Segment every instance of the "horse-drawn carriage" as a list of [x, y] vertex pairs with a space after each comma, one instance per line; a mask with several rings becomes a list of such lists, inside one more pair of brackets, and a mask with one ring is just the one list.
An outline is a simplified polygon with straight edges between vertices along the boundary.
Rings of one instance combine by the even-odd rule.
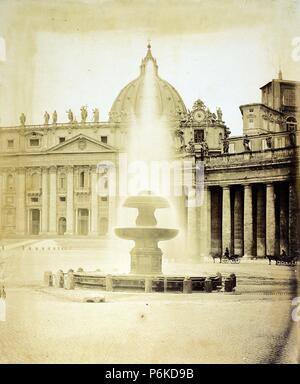
[[269, 261], [269, 265], [271, 265], [271, 262], [274, 261], [276, 265], [293, 266], [295, 266], [297, 263], [297, 257], [295, 256], [288, 256], [286, 253], [279, 255], [267, 255], [266, 257]]
[[220, 261], [220, 263], [224, 263], [239, 264], [240, 262], [240, 256], [235, 254], [230, 255], [228, 251], [227, 253], [226, 250], [223, 255], [221, 254], [213, 254], [212, 257], [215, 264], [215, 259], [219, 259]]

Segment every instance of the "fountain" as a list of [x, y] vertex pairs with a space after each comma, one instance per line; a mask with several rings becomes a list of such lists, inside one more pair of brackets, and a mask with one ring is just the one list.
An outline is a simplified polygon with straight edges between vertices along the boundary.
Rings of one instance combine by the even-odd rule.
[[135, 246], [131, 251], [131, 274], [162, 274], [162, 251], [158, 246], [158, 242], [164, 240], [169, 240], [175, 237], [178, 233], [178, 229], [162, 228], [156, 227], [157, 223], [154, 213], [157, 208], [165, 208], [169, 207], [169, 203], [165, 198], [153, 195], [151, 192], [143, 192], [136, 196], [131, 196], [127, 198], [124, 204], [125, 207], [138, 209], [138, 215], [136, 221], [137, 227], [117, 228], [115, 230], [116, 235], [122, 239], [133, 240], [135, 241]]
[[[113, 275], [101, 272], [100, 270], [88, 272], [80, 268], [75, 273], [72, 269], [65, 276], [61, 270], [54, 277], [51, 272], [45, 272], [45, 280], [50, 287], [53, 283], [53, 279], [61, 285], [65, 285], [66, 289], [72, 289], [76, 287], [100, 288], [110, 291], [121, 289], [135, 289], [142, 290], [148, 293], [154, 291], [161, 292], [174, 291], [188, 293], [195, 291], [210, 291], [222, 288], [222, 277], [219, 273], [208, 278], [198, 275], [188, 276], [181, 274], [164, 275], [162, 269], [162, 251], [158, 246], [158, 242], [172, 239], [178, 235], [178, 229], [164, 228], [157, 227], [157, 222], [155, 216], [155, 210], [170, 207], [168, 200], [164, 197], [161, 189], [153, 187], [148, 172], [143, 172], [139, 185], [125, 201], [124, 207], [138, 209], [138, 215], [136, 221], [136, 227], [121, 227], [115, 228], [115, 234], [120, 238], [134, 241], [135, 245], [130, 254], [131, 258], [130, 273]], [[164, 122], [163, 110], [159, 112], [157, 102], [159, 98], [157, 92], [158, 79], [156, 62], [152, 55], [149, 43], [147, 55], [142, 63], [142, 95], [137, 113], [132, 115], [128, 153], [130, 162], [140, 161], [149, 168], [153, 160], [158, 161], [167, 161], [171, 159], [170, 150], [171, 144], [168, 126]], [[235, 280], [230, 278], [227, 282], [227, 291], [233, 290]], [[156, 195], [148, 190], [155, 190]], [[145, 191], [139, 193], [140, 189]]]

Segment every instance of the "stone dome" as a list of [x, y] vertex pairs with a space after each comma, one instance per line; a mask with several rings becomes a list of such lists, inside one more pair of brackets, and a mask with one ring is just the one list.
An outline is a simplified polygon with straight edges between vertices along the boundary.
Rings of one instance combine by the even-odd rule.
[[149, 43], [147, 53], [140, 66], [140, 73], [139, 77], [127, 84], [120, 92], [113, 104], [109, 114], [109, 120], [119, 122], [126, 121], [133, 112], [138, 117], [142, 96], [142, 92], [145, 75], [145, 70], [147, 62], [151, 60], [153, 62], [154, 68], [155, 86], [157, 102], [157, 110], [159, 114], [171, 119], [178, 118], [187, 112], [185, 105], [181, 97], [175, 88], [169, 83], [158, 76], [158, 68], [155, 57], [153, 58], [150, 45]]

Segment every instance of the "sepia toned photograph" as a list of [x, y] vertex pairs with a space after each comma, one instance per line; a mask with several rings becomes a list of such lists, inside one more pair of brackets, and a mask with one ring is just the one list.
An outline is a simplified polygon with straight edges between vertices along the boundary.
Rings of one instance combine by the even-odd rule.
[[98, 364], [111, 366], [101, 376], [106, 380], [142, 381], [148, 379], [199, 379], [198, 364], [298, 364], [300, 360], [300, 292], [299, 288], [300, 228], [299, 128], [300, 124], [300, 0], [0, 0], [0, 364]]

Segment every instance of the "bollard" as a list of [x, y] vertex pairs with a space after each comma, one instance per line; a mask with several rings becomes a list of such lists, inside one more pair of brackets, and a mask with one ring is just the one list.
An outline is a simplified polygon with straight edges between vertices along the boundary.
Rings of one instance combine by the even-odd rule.
[[55, 287], [58, 288], [63, 288], [64, 286], [64, 274], [62, 270], [60, 270], [56, 273], [55, 278]]
[[53, 275], [51, 271], [48, 271], [44, 272], [44, 283], [45, 285], [50, 287], [53, 286]]
[[75, 285], [74, 274], [73, 270], [69, 270], [66, 276], [65, 281], [64, 288], [68, 290], [70, 290], [75, 289]]
[[185, 277], [183, 281], [183, 293], [189, 294], [192, 293], [192, 281], [189, 277]]
[[233, 272], [232, 275], [231, 273], [229, 277], [232, 279], [232, 288], [235, 288], [236, 286], [236, 276]]
[[145, 293], [151, 293], [152, 291], [152, 279], [150, 278], [146, 278], [145, 281]]
[[229, 277], [225, 279], [224, 288], [225, 288], [225, 292], [232, 292], [233, 288], [233, 281], [231, 277]]
[[106, 278], [106, 291], [113, 291], [113, 282], [112, 277], [111, 275], [107, 275]]
[[204, 291], [209, 293], [212, 292], [212, 282], [210, 278], [206, 278], [206, 280], [204, 282]]
[[164, 292], [167, 292], [167, 284], [168, 282], [167, 278], [164, 278]]
[[222, 274], [219, 272], [218, 271], [216, 275], [218, 278], [218, 286], [222, 287]]

